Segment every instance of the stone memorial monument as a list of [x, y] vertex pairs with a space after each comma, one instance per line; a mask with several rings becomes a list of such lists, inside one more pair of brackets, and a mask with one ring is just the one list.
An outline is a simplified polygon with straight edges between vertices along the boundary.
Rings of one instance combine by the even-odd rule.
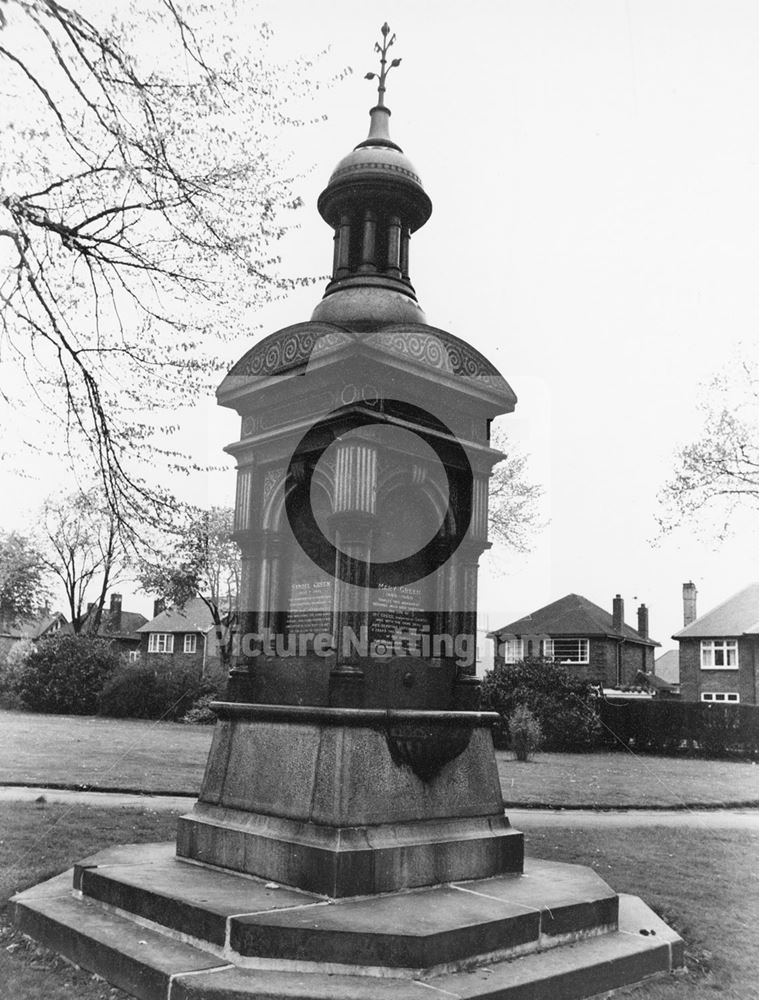
[[369, 136], [338, 163], [317, 205], [334, 235], [333, 275], [310, 321], [290, 326], [253, 345], [217, 390], [219, 402], [241, 415], [241, 439], [227, 449], [237, 460], [236, 534], [243, 561], [238, 653], [225, 697], [214, 705], [218, 720], [198, 803], [179, 821], [176, 845], [128, 846], [104, 851], [15, 899], [16, 920], [23, 930], [140, 998], [409, 998], [577, 998], [590, 996], [682, 964], [681, 941], [639, 899], [619, 896], [588, 868], [523, 859], [523, 838], [505, 818], [490, 729], [497, 716], [480, 710], [475, 665], [477, 565], [487, 543], [488, 478], [500, 455], [488, 442], [491, 420], [513, 410], [517, 398], [494, 366], [466, 342], [427, 323], [410, 280], [410, 237], [431, 215], [431, 203], [411, 162], [390, 136], [385, 91], [394, 38], [385, 24], [378, 44], [378, 102], [371, 110]]

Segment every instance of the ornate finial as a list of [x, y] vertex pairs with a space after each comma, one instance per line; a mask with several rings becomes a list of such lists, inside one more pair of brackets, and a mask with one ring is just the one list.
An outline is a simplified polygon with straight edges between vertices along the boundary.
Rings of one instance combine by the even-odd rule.
[[383, 38], [382, 44], [375, 42], [374, 51], [380, 54], [380, 71], [379, 75], [371, 71], [365, 75], [365, 79], [378, 79], [378, 107], [384, 107], [385, 82], [390, 69], [399, 66], [401, 62], [400, 58], [393, 59], [388, 66], [387, 61], [387, 53], [389, 49], [394, 43], [396, 37], [394, 33], [388, 38], [390, 31], [389, 25], [385, 22], [382, 27], [381, 31]]

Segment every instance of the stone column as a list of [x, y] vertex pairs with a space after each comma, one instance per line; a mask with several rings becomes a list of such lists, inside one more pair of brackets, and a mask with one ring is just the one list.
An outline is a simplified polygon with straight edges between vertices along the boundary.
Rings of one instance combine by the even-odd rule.
[[350, 272], [350, 238], [351, 232], [350, 219], [347, 213], [343, 213], [340, 217], [339, 225], [336, 231], [335, 260], [333, 274], [334, 279], [345, 278]]
[[363, 273], [372, 272], [376, 271], [377, 267], [376, 262], [376, 238], [377, 218], [376, 214], [373, 210], [369, 208], [365, 210], [363, 222], [363, 231], [361, 260], [359, 271]]
[[391, 216], [388, 228], [387, 245], [387, 261], [386, 265], [388, 273], [394, 277], [401, 278], [400, 258], [401, 246], [401, 219], [396, 215]]
[[409, 255], [410, 233], [410, 229], [406, 226], [401, 229], [400, 256], [400, 263], [401, 277], [405, 280], [409, 281]]

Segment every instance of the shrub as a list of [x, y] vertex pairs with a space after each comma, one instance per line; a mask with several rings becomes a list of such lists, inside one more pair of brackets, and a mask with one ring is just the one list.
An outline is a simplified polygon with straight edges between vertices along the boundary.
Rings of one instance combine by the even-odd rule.
[[597, 744], [600, 734], [600, 723], [596, 706], [596, 698], [590, 683], [576, 678], [563, 666], [541, 658], [527, 658], [515, 664], [500, 664], [486, 674], [482, 686], [483, 707], [499, 712], [505, 723], [493, 731], [496, 745], [504, 746], [508, 743], [505, 722], [518, 706], [525, 705], [535, 716], [543, 732], [546, 748], [553, 750], [576, 750], [587, 749]]
[[65, 634], [43, 638], [25, 658], [14, 683], [14, 687], [24, 707], [32, 711], [84, 715], [95, 714], [98, 696], [106, 680], [118, 667], [119, 657], [108, 641], [88, 636]]
[[206, 725], [215, 724], [217, 717], [215, 712], [209, 707], [211, 702], [215, 700], [218, 696], [215, 689], [202, 694], [199, 698], [198, 697], [181, 720], [185, 724]]
[[7, 709], [16, 709], [24, 707], [18, 691], [19, 681], [28, 657], [34, 648], [31, 640], [25, 639], [14, 643], [8, 652], [5, 663], [0, 662], [0, 707]]
[[518, 761], [526, 761], [539, 749], [543, 742], [543, 733], [540, 725], [535, 716], [526, 705], [519, 705], [508, 719], [508, 730], [511, 748], [514, 752]]
[[185, 714], [202, 691], [202, 687], [195, 673], [185, 670], [168, 668], [157, 671], [149, 665], [138, 664], [121, 664], [104, 686], [98, 700], [98, 710], [101, 715], [122, 718], [179, 719]]

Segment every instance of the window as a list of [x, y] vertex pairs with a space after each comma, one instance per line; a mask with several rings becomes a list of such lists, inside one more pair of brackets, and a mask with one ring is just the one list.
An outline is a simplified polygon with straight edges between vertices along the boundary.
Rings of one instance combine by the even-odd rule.
[[139, 661], [140, 657], [140, 650], [129, 650], [129, 661], [134, 662]]
[[167, 653], [173, 653], [174, 638], [173, 634], [167, 633], [149, 633], [148, 652]]
[[184, 653], [196, 653], [196, 646], [197, 636], [194, 634], [186, 634], [184, 638]]
[[737, 640], [701, 640], [701, 669], [737, 669], [739, 664], [738, 659], [738, 645]]
[[740, 702], [740, 694], [733, 692], [702, 692], [701, 697], [701, 702], [725, 702], [736, 703]]
[[502, 655], [504, 663], [509, 664], [515, 663], [523, 659], [523, 640], [514, 638], [516, 639], [504, 639], [499, 642], [499, 653]]
[[546, 640], [544, 646], [544, 656], [561, 663], [589, 664], [589, 641], [585, 638], [557, 638]]

